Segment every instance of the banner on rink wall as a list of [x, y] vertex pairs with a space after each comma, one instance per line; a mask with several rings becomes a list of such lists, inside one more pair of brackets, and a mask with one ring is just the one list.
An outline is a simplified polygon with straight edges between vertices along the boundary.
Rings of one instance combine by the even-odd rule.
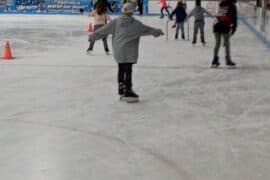
[[[80, 14], [79, 9], [82, 8], [87, 12], [91, 12], [94, 4], [95, 4], [96, 0], [0, 0], [0, 13], [16, 13], [37, 14]], [[119, 13], [121, 12], [122, 0], [108, 0], [109, 4], [110, 3], [114, 13]], [[144, 2], [144, 13], [148, 13], [148, 0], [143, 0]]]

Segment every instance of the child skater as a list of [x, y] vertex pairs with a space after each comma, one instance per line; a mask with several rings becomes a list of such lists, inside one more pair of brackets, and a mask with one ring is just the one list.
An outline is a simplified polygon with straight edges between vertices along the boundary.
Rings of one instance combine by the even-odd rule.
[[175, 37], [176, 41], [178, 39], [179, 29], [181, 29], [181, 35], [183, 36], [181, 36], [184, 41], [185, 37], [184, 26], [184, 21], [187, 15], [183, 4], [182, 1], [178, 1], [176, 8], [174, 9], [170, 16], [170, 18], [171, 20], [173, 16], [176, 15], [176, 30]]
[[127, 102], [139, 102], [139, 97], [132, 89], [132, 65], [137, 63], [138, 55], [138, 51], [140, 36], [148, 35], [152, 35], [156, 37], [163, 35], [163, 30], [150, 27], [143, 24], [137, 20], [133, 16], [133, 12], [135, 8], [134, 4], [129, 3], [125, 3], [122, 8], [122, 14], [120, 17], [113, 20], [108, 24], [93, 33], [90, 37], [91, 40], [96, 40], [100, 39], [109, 34], [112, 34], [112, 42], [113, 54], [116, 61], [118, 65], [118, 92], [120, 96], [120, 100], [123, 100]]
[[200, 1], [196, 1], [196, 5], [188, 15], [186, 20], [192, 16], [194, 16], [194, 22], [193, 39], [192, 44], [196, 44], [197, 38], [198, 30], [200, 30], [200, 34], [201, 42], [204, 46], [205, 45], [204, 28], [205, 25], [204, 14], [208, 14], [207, 15], [212, 17], [212, 14], [202, 7]]
[[[187, 8], [187, 5], [185, 1], [183, 0], [178, 0], [177, 3], [180, 2], [182, 2], [182, 5], [186, 11]], [[176, 26], [176, 21], [174, 21], [174, 24], [170, 27], [175, 28]]]
[[[109, 16], [108, 16], [106, 12], [107, 12], [107, 8], [104, 4], [100, 3], [101, 4], [97, 4], [94, 11], [87, 15], [93, 17], [94, 31], [94, 32], [104, 26], [107, 22], [111, 20]], [[106, 54], [109, 55], [109, 50], [107, 40], [107, 36], [103, 36], [105, 37], [102, 37], [104, 48]], [[87, 50], [87, 54], [91, 54], [92, 53], [95, 42], [95, 40], [89, 38], [89, 43], [90, 41], [89, 48]]]
[[170, 17], [170, 13], [168, 9], [169, 7], [168, 2], [167, 4], [167, 0], [160, 0], [161, 5], [161, 9], [160, 10], [161, 14], [160, 18], [163, 18], [164, 16], [163, 10], [165, 9], [169, 17]]
[[215, 21], [213, 29], [216, 41], [214, 49], [214, 56], [212, 61], [212, 65], [211, 67], [215, 68], [219, 66], [220, 65], [218, 53], [219, 53], [219, 49], [221, 45], [221, 39], [223, 38], [224, 41], [226, 65], [229, 67], [235, 67], [236, 63], [232, 61], [230, 51], [230, 39], [232, 35], [236, 32], [237, 26], [237, 9], [235, 4], [237, 0], [222, 0], [219, 5], [219, 11]]

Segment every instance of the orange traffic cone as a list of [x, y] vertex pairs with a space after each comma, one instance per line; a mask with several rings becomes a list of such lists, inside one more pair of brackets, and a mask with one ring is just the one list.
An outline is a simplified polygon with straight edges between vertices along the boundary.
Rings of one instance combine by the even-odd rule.
[[10, 45], [8, 40], [6, 43], [4, 55], [2, 58], [8, 60], [14, 59], [14, 57], [12, 57], [12, 55]]
[[88, 33], [93, 33], [93, 31], [92, 24], [90, 22], [88, 29]]

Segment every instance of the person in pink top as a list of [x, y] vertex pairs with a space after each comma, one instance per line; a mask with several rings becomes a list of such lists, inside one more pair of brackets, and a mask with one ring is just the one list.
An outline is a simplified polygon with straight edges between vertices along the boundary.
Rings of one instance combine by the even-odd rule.
[[[94, 24], [93, 28], [94, 32], [102, 27], [106, 24], [111, 20], [109, 16], [108, 16], [106, 12], [107, 10], [105, 6], [101, 4], [96, 6], [94, 11], [91, 13], [87, 15], [94, 18], [92, 23]], [[105, 52], [108, 56], [109, 53], [109, 50], [107, 40], [107, 36], [104, 36], [104, 38], [102, 38]], [[89, 38], [90, 45], [89, 43], [89, 48], [87, 50], [87, 54], [91, 54], [92, 53], [95, 42], [94, 40], [90, 40]]]
[[165, 9], [169, 17], [170, 17], [170, 13], [168, 9], [169, 7], [167, 1], [168, 0], [160, 0], [161, 8], [160, 10], [161, 14], [160, 18], [163, 18], [164, 16], [164, 12], [163, 14], [164, 9]]

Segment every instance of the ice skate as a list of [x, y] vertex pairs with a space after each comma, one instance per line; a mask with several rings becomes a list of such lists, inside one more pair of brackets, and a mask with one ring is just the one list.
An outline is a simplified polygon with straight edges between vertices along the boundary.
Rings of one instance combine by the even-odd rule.
[[135, 103], [139, 101], [139, 96], [132, 90], [126, 90], [122, 96], [120, 98], [121, 101], [126, 101], [128, 103]]
[[86, 52], [87, 55], [93, 55], [92, 52], [92, 50], [88, 48]]
[[206, 44], [206, 43], [203, 39], [201, 42], [204, 47]]
[[236, 63], [233, 62], [230, 57], [226, 57], [226, 64], [228, 68], [236, 68]]
[[201, 37], [201, 42], [204, 47], [206, 43], [204, 37]]
[[185, 40], [185, 35], [183, 33], [181, 37], [182, 37], [182, 40]]
[[220, 64], [219, 61], [219, 57], [218, 56], [214, 57], [214, 58], [212, 62], [211, 68], [218, 68]]

